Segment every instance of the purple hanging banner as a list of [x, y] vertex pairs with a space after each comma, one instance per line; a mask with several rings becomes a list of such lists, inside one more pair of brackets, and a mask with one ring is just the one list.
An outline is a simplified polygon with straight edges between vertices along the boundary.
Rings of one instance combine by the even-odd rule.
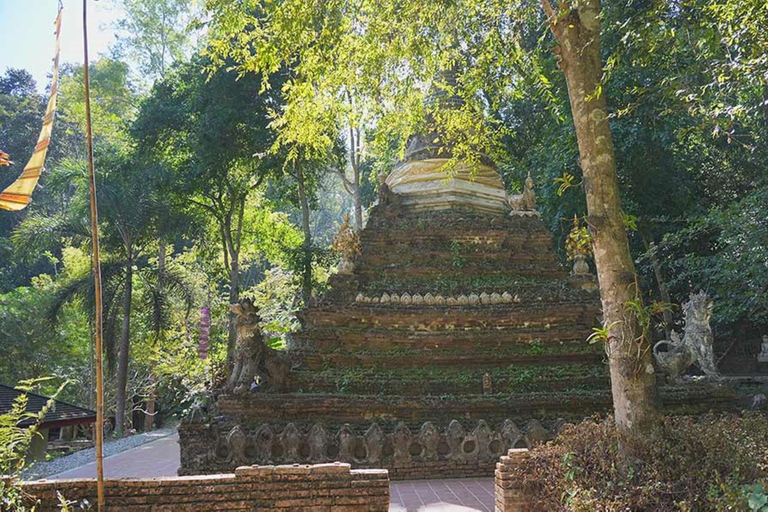
[[199, 357], [201, 359], [207, 359], [210, 328], [210, 309], [204, 306], [201, 310], [201, 317], [199, 330], [200, 338], [198, 349]]

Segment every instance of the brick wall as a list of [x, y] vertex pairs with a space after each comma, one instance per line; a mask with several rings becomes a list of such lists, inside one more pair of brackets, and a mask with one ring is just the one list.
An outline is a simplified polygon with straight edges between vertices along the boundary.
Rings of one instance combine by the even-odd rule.
[[[343, 512], [362, 511], [387, 511], [389, 506], [389, 478], [386, 470], [351, 470], [349, 464], [332, 463], [313, 465], [253, 466], [238, 467], [234, 474], [227, 474], [149, 479], [105, 480], [106, 510], [126, 512], [182, 512], [220, 510]], [[59, 511], [57, 492], [77, 506], [86, 499], [95, 509], [96, 499], [96, 484], [94, 479], [28, 482], [24, 484], [24, 491], [40, 501], [39, 512]]]
[[532, 512], [535, 510], [529, 496], [530, 491], [523, 483], [519, 475], [515, 471], [518, 465], [528, 457], [529, 453], [527, 449], [510, 449], [507, 456], [503, 456], [497, 464], [495, 474], [495, 512]]

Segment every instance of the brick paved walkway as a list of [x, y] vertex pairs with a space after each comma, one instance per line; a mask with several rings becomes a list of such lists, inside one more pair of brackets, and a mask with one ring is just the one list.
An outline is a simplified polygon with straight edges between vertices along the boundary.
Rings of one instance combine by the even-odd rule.
[[[176, 476], [179, 465], [180, 455], [178, 440], [178, 434], [174, 434], [113, 455], [104, 459], [104, 478], [118, 478]], [[75, 469], [47, 477], [49, 479], [96, 478], [96, 464], [94, 462]]]
[[[492, 478], [480, 479], [401, 481], [391, 482], [391, 499], [390, 512], [477, 512], [493, 511], [494, 502]], [[178, 433], [114, 455], [104, 459], [104, 470], [106, 478], [119, 478], [175, 476], [179, 463]], [[95, 478], [95, 462], [72, 470], [48, 477], [47, 479], [85, 478]]]
[[390, 512], [435, 512], [439, 511], [454, 512], [486, 511], [490, 512], [494, 511], [494, 486], [492, 477], [482, 479], [425, 480], [415, 481], [396, 481], [391, 483]]

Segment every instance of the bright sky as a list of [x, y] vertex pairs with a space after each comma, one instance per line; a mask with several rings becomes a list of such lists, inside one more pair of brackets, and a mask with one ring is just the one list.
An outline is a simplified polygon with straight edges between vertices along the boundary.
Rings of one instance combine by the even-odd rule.
[[[54, 23], [58, 8], [58, 0], [0, 0], [0, 73], [4, 73], [8, 67], [27, 69], [34, 77], [41, 92], [49, 82], [48, 76], [51, 72], [54, 47]], [[110, 27], [121, 17], [121, 13], [110, 0], [88, 0], [89, 48], [90, 61], [97, 59], [100, 54], [107, 53], [109, 46], [114, 40], [115, 31]], [[61, 62], [82, 62], [83, 55], [82, 15], [83, 0], [63, 0], [64, 6], [61, 39]]]

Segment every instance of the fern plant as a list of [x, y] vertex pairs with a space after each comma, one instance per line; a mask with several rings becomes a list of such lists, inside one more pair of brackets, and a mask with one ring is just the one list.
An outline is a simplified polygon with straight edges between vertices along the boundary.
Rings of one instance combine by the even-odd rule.
[[[39, 428], [49, 410], [54, 407], [54, 400], [69, 382], [64, 382], [39, 412], [32, 413], [27, 411], [28, 399], [27, 393], [36, 385], [42, 382], [50, 380], [50, 378], [41, 378], [21, 381], [15, 388], [23, 392], [13, 402], [10, 411], [0, 415], [0, 476], [0, 510], [26, 511], [35, 509], [28, 507], [28, 502], [18, 482], [18, 478], [26, 463], [28, 450], [35, 436], [42, 436]], [[29, 427], [20, 425], [30, 420], [33, 422]]]

